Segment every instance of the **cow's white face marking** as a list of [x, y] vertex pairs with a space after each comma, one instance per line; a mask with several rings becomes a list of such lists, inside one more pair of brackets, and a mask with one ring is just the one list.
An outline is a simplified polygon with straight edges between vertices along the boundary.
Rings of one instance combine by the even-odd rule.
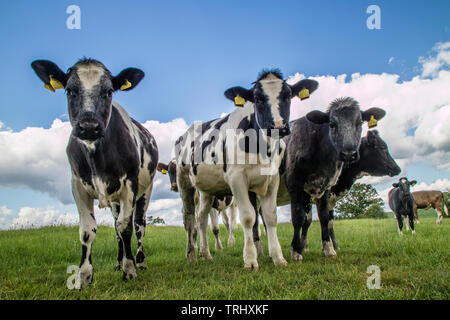
[[269, 74], [266, 78], [260, 81], [263, 91], [268, 98], [268, 101], [270, 105], [271, 111], [274, 121], [275, 127], [281, 127], [283, 124], [283, 119], [280, 114], [279, 107], [279, 101], [278, 99], [282, 89], [283, 85], [283, 81], [274, 75]]
[[96, 85], [100, 82], [100, 80], [104, 73], [104, 69], [99, 66], [92, 64], [88, 64], [90, 65], [83, 65], [78, 67], [77, 70], [77, 74], [84, 89], [86, 90], [90, 90]]

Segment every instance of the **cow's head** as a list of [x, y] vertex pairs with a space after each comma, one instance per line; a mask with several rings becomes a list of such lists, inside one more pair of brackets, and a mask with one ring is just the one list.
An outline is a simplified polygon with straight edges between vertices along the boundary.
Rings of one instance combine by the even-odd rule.
[[144, 76], [144, 72], [135, 68], [129, 68], [125, 69], [116, 76], [112, 76], [110, 72], [101, 62], [91, 59], [82, 59], [69, 69], [67, 73], [63, 72], [55, 63], [45, 60], [35, 60], [31, 65], [38, 76], [44, 83], [46, 88], [52, 91], [64, 88], [67, 94], [69, 118], [73, 129], [72, 134], [79, 139], [87, 141], [95, 141], [103, 136], [108, 126], [111, 114], [112, 96], [113, 92], [120, 90], [127, 91], [132, 89], [141, 81]]
[[331, 102], [327, 112], [315, 110], [307, 114], [306, 118], [310, 121], [317, 124], [329, 123], [329, 137], [333, 146], [338, 154], [340, 160], [349, 163], [354, 162], [359, 160], [359, 148], [361, 139], [362, 123], [370, 120], [372, 116], [378, 121], [385, 116], [385, 110], [378, 108], [371, 108], [365, 111], [360, 110], [358, 102], [352, 98], [348, 97], [343, 98], [339, 98]]
[[177, 174], [176, 169], [176, 161], [172, 160], [167, 164], [166, 164], [159, 162], [157, 165], [157, 170], [163, 174], [169, 174], [169, 178], [171, 186], [171, 191], [178, 192], [177, 180], [176, 175]]
[[383, 176], [388, 175], [392, 177], [399, 174], [401, 172], [401, 168], [397, 164], [390, 154], [388, 147], [384, 140], [379, 135], [378, 130], [369, 130], [366, 137], [362, 138], [360, 150], [360, 158], [359, 162], [363, 164], [363, 170], [372, 176]]
[[318, 88], [318, 81], [305, 79], [298, 81], [295, 85], [290, 85], [284, 80], [280, 70], [269, 70], [261, 73], [251, 89], [247, 89], [240, 87], [233, 87], [225, 91], [226, 98], [234, 101], [236, 106], [243, 106], [246, 101], [253, 103], [255, 116], [255, 129], [266, 129], [270, 135], [270, 130], [277, 130], [280, 137], [287, 136], [290, 132], [289, 123], [291, 99], [302, 92], [301, 98], [306, 98]]

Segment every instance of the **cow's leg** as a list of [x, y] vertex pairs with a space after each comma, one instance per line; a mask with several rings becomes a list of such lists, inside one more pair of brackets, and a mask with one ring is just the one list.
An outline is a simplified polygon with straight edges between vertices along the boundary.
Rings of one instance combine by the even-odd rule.
[[229, 184], [234, 197], [235, 202], [238, 208], [240, 221], [244, 232], [244, 247], [243, 251], [244, 267], [250, 269], [258, 269], [257, 256], [257, 252], [253, 240], [253, 234], [252, 230], [255, 220], [256, 214], [248, 195], [248, 188], [246, 182], [241, 175], [236, 175], [230, 177]]
[[268, 247], [269, 255], [272, 259], [275, 265], [287, 265], [287, 261], [284, 259], [277, 235], [277, 194], [279, 183], [279, 177], [278, 175], [273, 178], [272, 182], [269, 186], [265, 196], [260, 198], [260, 202], [262, 213], [266, 227], [267, 236], [268, 242]]
[[216, 251], [224, 249], [223, 248], [223, 247], [220, 240], [219, 233], [219, 215], [218, 210], [214, 209], [211, 209], [210, 214], [211, 222], [210, 227], [215, 237], [215, 249]]
[[199, 191], [199, 204], [197, 209], [197, 213], [200, 239], [200, 256], [208, 260], [212, 259], [209, 248], [208, 243], [207, 237], [208, 217], [210, 212], [212, 208], [212, 204], [214, 197], [204, 192]]
[[332, 257], [337, 255], [333, 247], [333, 244], [330, 237], [329, 232], [329, 219], [328, 200], [328, 196], [329, 192], [327, 191], [318, 201], [318, 213], [321, 226], [322, 240], [322, 246], [324, 253], [326, 257]]
[[440, 207], [436, 207], [435, 209], [437, 213], [437, 217], [436, 224], [438, 224], [438, 225], [442, 223], [443, 216], [442, 207], [442, 206]]
[[186, 254], [187, 262], [193, 262], [197, 261], [196, 254], [196, 236], [197, 232], [196, 227], [195, 204], [195, 200], [194, 199], [196, 191], [189, 182], [189, 178], [178, 174], [180, 170], [177, 170], [177, 181], [180, 193], [181, 198], [183, 203], [182, 211], [183, 215], [183, 221], [186, 232], [187, 239]]
[[249, 192], [249, 198], [255, 211], [255, 220], [254, 224], [252, 228], [253, 237], [253, 241], [255, 245], [257, 252], [257, 256], [259, 257], [263, 255], [263, 251], [262, 246], [260, 240], [259, 221], [257, 212], [258, 213], [259, 211], [257, 197], [255, 193], [251, 192]]
[[234, 245], [235, 244], [234, 231], [236, 224], [236, 213], [234, 204], [232, 205], [221, 212], [222, 219], [226, 228], [228, 232], [228, 239], [227, 246], [230, 247]]
[[413, 235], [414, 234], [415, 234], [414, 220], [414, 216], [413, 212], [410, 212], [408, 216], [409, 220], [409, 224]]
[[134, 192], [133, 191], [137, 186], [133, 189], [133, 184], [138, 182], [126, 181], [121, 195], [120, 204], [120, 211], [116, 225], [116, 230], [123, 243], [124, 256], [122, 262], [123, 280], [128, 280], [137, 277], [135, 260], [132, 253], [131, 246], [131, 242], [133, 230], [133, 214], [135, 210], [136, 201]]
[[135, 208], [134, 221], [135, 233], [137, 241], [136, 266], [142, 270], [147, 268], [146, 258], [144, 252], [144, 247], [143, 243], [145, 235], [146, 229], [146, 214], [149, 204], [152, 189], [151, 185], [146, 192], [137, 200]]
[[300, 236], [300, 231], [305, 221], [306, 215], [304, 204], [307, 195], [303, 190], [303, 185], [294, 185], [288, 188], [289, 193], [291, 200], [291, 216], [292, 224], [294, 229], [293, 238], [291, 244], [291, 259], [295, 261], [302, 261], [303, 244], [302, 244]]
[[78, 289], [84, 288], [92, 282], [93, 278], [93, 269], [91, 257], [91, 252], [92, 244], [96, 236], [97, 228], [93, 207], [93, 198], [90, 197], [83, 187], [80, 181], [76, 178], [72, 180], [72, 192], [78, 209], [80, 221], [79, 222], [79, 237], [82, 248], [82, 255], [77, 280], [75, 286]]
[[330, 237], [332, 241], [334, 249], [337, 250], [339, 249], [338, 246], [334, 231], [334, 209], [329, 211], [329, 231]]
[[397, 221], [398, 227], [398, 231], [399, 235], [403, 235], [402, 231], [403, 225], [403, 223], [401, 214], [399, 214], [395, 213]]
[[112, 203], [111, 205], [111, 209], [114, 220], [115, 226], [116, 234], [118, 245], [118, 250], [117, 263], [115, 269], [119, 271], [120, 270], [122, 269], [123, 253], [123, 243], [117, 231], [117, 221], [120, 211], [120, 203]]
[[409, 229], [409, 225], [408, 216], [403, 216], [403, 222], [405, 226], [406, 231], [410, 230]]
[[414, 218], [416, 221], [416, 223], [419, 223], [418, 210], [417, 205], [415, 202], [413, 206], [414, 214]]
[[303, 247], [303, 251], [306, 252], [309, 248], [309, 244], [307, 234], [312, 221], [312, 207], [310, 204], [308, 208], [305, 208], [306, 214], [306, 218], [303, 224], [301, 231], [301, 240]]

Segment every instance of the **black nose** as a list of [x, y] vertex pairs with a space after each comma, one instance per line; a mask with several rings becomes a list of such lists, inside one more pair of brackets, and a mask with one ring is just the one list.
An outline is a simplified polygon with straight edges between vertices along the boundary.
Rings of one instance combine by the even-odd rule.
[[290, 134], [290, 129], [289, 125], [284, 125], [280, 127], [270, 126], [268, 129], [268, 135], [271, 136], [272, 136], [271, 131], [274, 130], [278, 130], [278, 135], [279, 137], [283, 137]]
[[79, 130], [80, 136], [86, 138], [86, 139], [93, 138], [97, 138], [99, 135], [101, 131], [101, 127], [99, 122], [95, 120], [89, 120], [87, 121], [83, 121], [78, 124], [78, 128]]
[[340, 154], [340, 160], [346, 162], [354, 162], [358, 160], [358, 152], [356, 151], [341, 151]]

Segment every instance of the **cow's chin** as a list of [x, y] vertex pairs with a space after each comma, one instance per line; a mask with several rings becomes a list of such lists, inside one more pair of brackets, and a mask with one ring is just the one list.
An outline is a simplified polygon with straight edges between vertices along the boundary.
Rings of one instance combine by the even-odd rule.
[[74, 136], [83, 142], [87, 144], [94, 144], [98, 141], [104, 136], [103, 133], [98, 133], [100, 134], [74, 134]]

